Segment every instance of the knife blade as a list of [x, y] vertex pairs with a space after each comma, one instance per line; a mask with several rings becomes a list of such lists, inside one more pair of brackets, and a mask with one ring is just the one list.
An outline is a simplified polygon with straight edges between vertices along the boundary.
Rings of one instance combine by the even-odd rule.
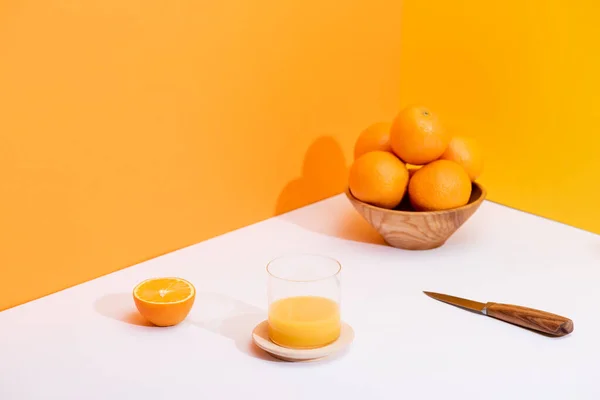
[[571, 319], [547, 312], [522, 306], [490, 302], [484, 303], [464, 298], [457, 297], [439, 293], [424, 291], [426, 295], [436, 300], [470, 311], [482, 314], [509, 323], [546, 334], [552, 336], [560, 337], [571, 333], [574, 329], [574, 325]]

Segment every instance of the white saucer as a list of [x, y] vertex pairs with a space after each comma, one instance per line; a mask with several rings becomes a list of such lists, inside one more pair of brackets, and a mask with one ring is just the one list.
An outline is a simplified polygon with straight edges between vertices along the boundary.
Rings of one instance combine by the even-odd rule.
[[326, 346], [313, 349], [293, 349], [280, 346], [274, 343], [269, 339], [268, 330], [268, 321], [266, 320], [258, 324], [254, 329], [252, 333], [253, 341], [257, 346], [274, 357], [286, 361], [314, 361], [324, 358], [340, 351], [347, 347], [354, 340], [354, 330], [347, 324], [342, 322], [340, 337], [334, 342]]

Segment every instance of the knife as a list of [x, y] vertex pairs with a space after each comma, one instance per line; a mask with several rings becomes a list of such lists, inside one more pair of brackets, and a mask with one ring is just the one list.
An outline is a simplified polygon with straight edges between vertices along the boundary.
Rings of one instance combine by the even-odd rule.
[[543, 311], [515, 305], [496, 303], [491, 302], [483, 303], [471, 300], [438, 293], [424, 291], [425, 294], [434, 299], [471, 311], [501, 320], [506, 322], [537, 331], [553, 336], [559, 337], [564, 336], [572, 332], [574, 328], [573, 321], [564, 317]]

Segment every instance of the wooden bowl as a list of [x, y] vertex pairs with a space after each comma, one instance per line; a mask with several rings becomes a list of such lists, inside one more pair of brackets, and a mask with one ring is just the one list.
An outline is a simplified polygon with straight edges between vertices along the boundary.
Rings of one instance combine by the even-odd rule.
[[479, 183], [473, 183], [471, 196], [469, 202], [464, 206], [453, 209], [440, 211], [415, 211], [410, 205], [407, 194], [401, 204], [394, 210], [385, 209], [365, 203], [355, 198], [349, 189], [346, 190], [346, 195], [359, 214], [380, 233], [385, 241], [393, 247], [410, 250], [423, 250], [432, 249], [442, 246], [475, 212], [486, 197], [486, 191]]

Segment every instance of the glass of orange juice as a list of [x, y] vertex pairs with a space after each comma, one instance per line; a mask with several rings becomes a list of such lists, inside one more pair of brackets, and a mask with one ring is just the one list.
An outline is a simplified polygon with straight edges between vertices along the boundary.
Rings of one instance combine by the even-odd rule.
[[326, 256], [306, 254], [280, 256], [267, 264], [268, 280], [268, 328], [270, 341], [284, 347], [298, 349], [307, 349], [325, 346], [337, 340], [341, 331], [340, 305], [341, 265], [337, 260]]

